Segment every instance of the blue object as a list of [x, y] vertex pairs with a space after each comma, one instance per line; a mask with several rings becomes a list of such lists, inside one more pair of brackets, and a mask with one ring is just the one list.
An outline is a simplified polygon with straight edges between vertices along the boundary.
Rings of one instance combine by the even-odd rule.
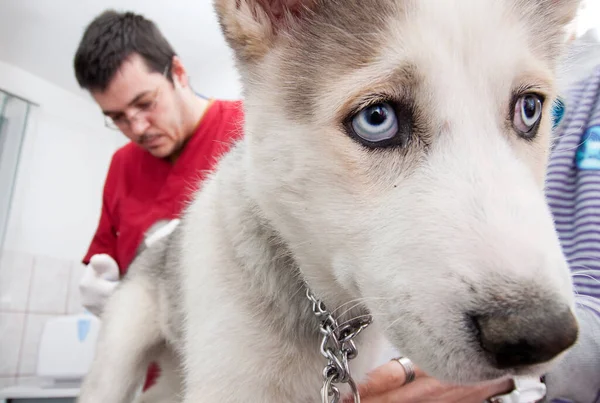
[[576, 155], [576, 159], [577, 167], [581, 170], [600, 170], [600, 126], [593, 126], [586, 131], [581, 140], [581, 144], [578, 149]]
[[91, 320], [86, 318], [87, 319], [79, 319], [77, 323], [78, 327], [78, 338], [80, 342], [84, 342], [86, 339], [89, 333], [91, 326]]
[[559, 125], [562, 120], [564, 116], [565, 110], [565, 105], [563, 101], [559, 98], [558, 98], [553, 102], [552, 112], [553, 124], [553, 128], [555, 128]]

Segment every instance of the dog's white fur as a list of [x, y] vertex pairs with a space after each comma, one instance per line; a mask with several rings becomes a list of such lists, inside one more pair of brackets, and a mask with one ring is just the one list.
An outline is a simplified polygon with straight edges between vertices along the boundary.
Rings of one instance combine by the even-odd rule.
[[[182, 362], [183, 402], [317, 402], [324, 362], [319, 353], [317, 324], [303, 295], [303, 281], [344, 319], [370, 312], [376, 320], [359, 341], [359, 357], [352, 362], [353, 374], [360, 380], [371, 367], [381, 339], [385, 337], [429, 373], [447, 381], [470, 382], [513, 374], [539, 374], [549, 369], [552, 363], [500, 370], [491, 365], [463, 322], [467, 312], [530, 308], [546, 319], [573, 305], [571, 281], [542, 192], [550, 129], [550, 100], [554, 97], [553, 74], [563, 27], [573, 15], [577, 1], [533, 0], [287, 0], [291, 13], [279, 13], [283, 0], [216, 0], [216, 4], [226, 37], [235, 51], [245, 90], [245, 139], [223, 158], [213, 176], [204, 184], [172, 238], [140, 256], [108, 306], [96, 360], [82, 390], [81, 402], [124, 402], [130, 398], [150, 358], [166, 353], [173, 362]], [[340, 119], [367, 98], [382, 95], [401, 100], [409, 96], [417, 107], [419, 128], [410, 146], [401, 149], [369, 150], [345, 134]], [[510, 125], [511, 94], [520, 86], [533, 86], [547, 97], [543, 122], [534, 141], [520, 139]], [[364, 47], [364, 54], [348, 51]]]

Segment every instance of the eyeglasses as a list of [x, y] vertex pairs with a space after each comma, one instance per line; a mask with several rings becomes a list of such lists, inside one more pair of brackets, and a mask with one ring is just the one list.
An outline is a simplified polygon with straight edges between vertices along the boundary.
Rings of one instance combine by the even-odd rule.
[[[132, 122], [143, 116], [146, 116], [152, 112], [156, 107], [160, 91], [160, 86], [150, 95], [143, 98], [134, 106], [135, 112], [128, 117], [125, 113], [122, 112], [115, 116], [105, 116], [105, 126], [113, 130], [125, 131], [130, 129]], [[163, 76], [167, 77], [169, 70], [170, 64], [165, 67]]]
[[125, 113], [120, 113], [116, 116], [111, 117], [109, 116], [105, 116], [105, 126], [114, 130], [128, 130], [131, 126], [132, 122], [143, 116], [146, 116], [156, 108], [159, 92], [158, 88], [152, 95], [148, 97], [150, 99], [140, 101], [135, 107], [135, 112], [128, 117], [127, 117]]

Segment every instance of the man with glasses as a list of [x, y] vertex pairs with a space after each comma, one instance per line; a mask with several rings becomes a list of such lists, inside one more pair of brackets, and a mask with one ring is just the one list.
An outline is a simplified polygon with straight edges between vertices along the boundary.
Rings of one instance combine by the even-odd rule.
[[88, 90], [104, 114], [107, 127], [121, 131], [131, 142], [114, 153], [105, 182], [101, 215], [97, 229], [83, 262], [86, 268], [80, 287], [83, 305], [91, 312], [100, 315], [106, 300], [138, 252], [150, 243], [150, 239], [145, 239], [149, 229], [168, 223], [158, 234], [166, 234], [171, 230], [199, 181], [240, 134], [243, 116], [240, 102], [211, 101], [198, 97], [191, 88], [185, 67], [171, 46], [153, 22], [131, 12], [121, 13], [106, 11], [91, 22], [86, 29], [75, 55], [74, 62], [75, 75], [81, 87]]

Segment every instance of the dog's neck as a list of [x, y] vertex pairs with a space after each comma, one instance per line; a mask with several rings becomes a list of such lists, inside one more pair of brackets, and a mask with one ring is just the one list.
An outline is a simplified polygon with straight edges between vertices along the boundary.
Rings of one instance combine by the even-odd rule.
[[[218, 315], [212, 314], [208, 324], [196, 317], [183, 317], [182, 322], [187, 322], [185, 329], [196, 337], [194, 356], [212, 355], [216, 351], [226, 355], [237, 354], [245, 359], [246, 371], [251, 369], [263, 387], [268, 384], [269, 396], [277, 395], [273, 401], [315, 402], [323, 383], [323, 370], [327, 363], [320, 351], [323, 336], [320, 332], [321, 323], [312, 310], [312, 304], [306, 296], [306, 280], [336, 318], [339, 325], [351, 318], [367, 313], [360, 307], [339, 306], [352, 300], [340, 284], [326, 279], [333, 277], [331, 268], [323, 266], [322, 273], [313, 266], [306, 277], [299, 262], [310, 261], [280, 234], [280, 228], [268, 219], [259, 202], [260, 195], [252, 196], [256, 188], [252, 186], [247, 172], [252, 172], [248, 164], [249, 152], [242, 141], [223, 157], [214, 175], [204, 183], [203, 188], [184, 219], [181, 244], [185, 245], [183, 256], [183, 269], [186, 273], [183, 295], [184, 316], [219, 303]], [[372, 367], [380, 352], [381, 338], [376, 326], [372, 326], [354, 339], [359, 355], [350, 361], [351, 374], [358, 383]], [[230, 367], [235, 361], [224, 361], [215, 357], [210, 369]], [[202, 281], [201, 292], [196, 286]]]
[[[287, 343], [292, 341], [318, 351], [321, 335], [319, 331], [320, 320], [313, 314], [312, 305], [306, 296], [306, 285], [302, 271], [291, 248], [262, 213], [258, 203], [252, 199], [243, 169], [237, 169], [243, 163], [245, 148], [241, 143], [228, 155], [221, 165], [220, 171], [226, 171], [226, 181], [219, 181], [219, 199], [237, 200], [235, 204], [227, 203], [227, 209], [220, 205], [218, 213], [224, 233], [224, 240], [239, 271], [236, 275], [245, 287], [245, 293], [253, 307], [253, 314], [269, 332], [279, 333]], [[340, 324], [351, 318], [368, 313], [365, 308], [357, 304], [344, 305], [324, 299], [324, 303], [334, 315]], [[346, 294], [340, 288], [340, 295]]]

